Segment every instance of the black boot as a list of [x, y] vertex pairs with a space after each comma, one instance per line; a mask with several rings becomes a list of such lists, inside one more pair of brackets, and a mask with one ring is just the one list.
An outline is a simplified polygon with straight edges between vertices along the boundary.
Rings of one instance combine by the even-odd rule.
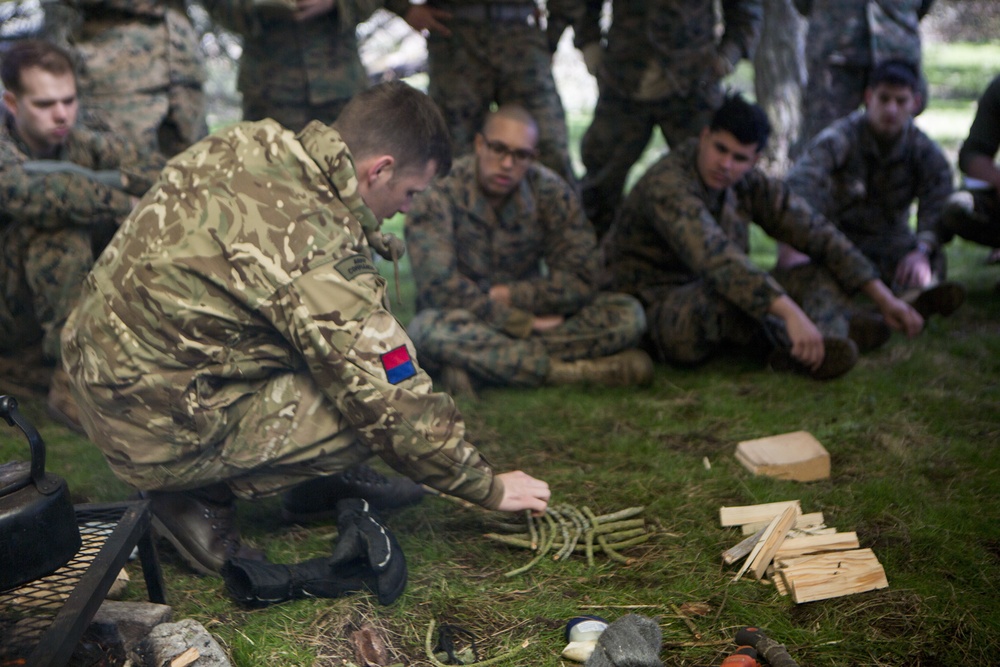
[[236, 521], [235, 496], [226, 484], [218, 483], [199, 489], [181, 492], [148, 492], [144, 494], [150, 501], [152, 512], [152, 525], [157, 534], [167, 539], [194, 570], [202, 574], [216, 575], [227, 559], [235, 557], [254, 560], [265, 560], [264, 552], [242, 544]]
[[287, 522], [304, 523], [336, 517], [337, 501], [347, 498], [361, 498], [368, 501], [374, 509], [382, 511], [400, 508], [419, 503], [425, 494], [424, 488], [408, 478], [402, 477], [387, 478], [367, 465], [359, 465], [340, 473], [303, 482], [282, 495], [283, 517]]

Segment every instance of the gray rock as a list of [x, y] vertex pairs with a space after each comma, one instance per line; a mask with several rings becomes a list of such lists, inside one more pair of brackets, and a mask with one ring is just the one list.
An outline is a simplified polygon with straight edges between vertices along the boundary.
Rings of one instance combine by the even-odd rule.
[[115, 643], [123, 645], [126, 651], [130, 653], [145, 639], [154, 628], [171, 620], [173, 611], [170, 606], [145, 602], [122, 602], [106, 600], [97, 611], [87, 631], [88, 635], [105, 638]]
[[198, 651], [199, 657], [195, 662], [191, 663], [192, 667], [232, 667], [227, 656], [219, 644], [201, 624], [192, 619], [185, 619], [178, 622], [160, 624], [151, 631], [143, 646], [146, 667], [160, 667], [169, 666], [172, 660], [189, 649], [194, 648]]

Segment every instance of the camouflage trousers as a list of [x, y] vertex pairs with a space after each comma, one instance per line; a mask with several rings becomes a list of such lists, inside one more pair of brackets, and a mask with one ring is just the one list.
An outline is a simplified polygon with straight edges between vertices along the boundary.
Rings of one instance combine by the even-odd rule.
[[60, 334], [67, 318], [78, 300], [81, 287], [94, 262], [90, 229], [83, 227], [74, 227], [55, 230], [40, 230], [24, 225], [14, 225], [3, 232], [0, 238], [0, 352], [16, 351], [41, 339], [43, 352], [47, 360], [60, 360]]
[[641, 339], [645, 329], [645, 317], [641, 304], [631, 296], [613, 293], [599, 293], [590, 303], [575, 314], [567, 317], [562, 325], [547, 331], [534, 333], [523, 339], [514, 338], [487, 325], [469, 311], [426, 309], [417, 314], [407, 329], [424, 367], [433, 372], [447, 365], [466, 369], [476, 378], [494, 385], [531, 387], [541, 385], [548, 375], [550, 356], [566, 361], [607, 356], [635, 346]]
[[428, 39], [429, 94], [442, 111], [451, 133], [455, 157], [471, 152], [475, 135], [482, 129], [485, 116], [493, 104], [517, 103], [533, 115], [539, 127], [539, 160], [574, 184], [576, 179], [569, 156], [565, 113], [552, 73], [552, 57], [543, 31], [527, 24], [473, 22], [455, 20], [450, 25], [452, 37], [442, 37], [433, 32]]
[[207, 135], [205, 96], [201, 88], [193, 85], [175, 85], [166, 90], [115, 95], [83, 95], [86, 105], [86, 111], [105, 121], [110, 128], [123, 134], [145, 154], [159, 152], [170, 158]]
[[244, 93], [242, 108], [242, 119], [246, 121], [254, 121], [270, 118], [276, 121], [284, 127], [295, 132], [299, 132], [310, 122], [315, 119], [329, 125], [333, 124], [351, 98], [345, 98], [322, 104], [312, 104], [305, 102], [296, 104], [282, 103], [266, 97], [253, 97]]
[[[120, 479], [141, 490], [182, 491], [224, 481], [240, 497], [250, 499], [277, 494], [309, 479], [339, 473], [372, 457], [372, 451], [363, 445], [347, 421], [306, 372], [277, 373], [261, 382], [257, 390], [221, 405], [201, 406], [193, 431], [176, 418], [170, 435], [178, 442], [157, 442], [158, 452], [185, 451], [184, 456], [142, 464], [149, 459], [150, 431], [141, 424], [124, 421], [132, 414], [159, 414], [168, 420], [178, 411], [177, 405], [150, 405], [148, 399], [138, 403], [132, 387], [88, 384], [86, 392], [74, 392], [87, 432], [99, 435], [94, 442], [128, 452], [135, 449], [134, 457], [122, 457], [111, 449], [105, 451], [110, 467]], [[83, 383], [77, 349], [67, 348], [67, 364], [75, 385]]]
[[593, 121], [582, 138], [581, 153], [586, 172], [581, 184], [582, 202], [599, 238], [607, 232], [621, 203], [629, 172], [642, 155], [656, 126], [661, 129], [668, 146], [675, 146], [687, 139], [698, 135], [702, 127], [710, 121], [711, 115], [720, 102], [720, 93], [717, 85], [712, 85], [710, 89], [700, 90], [688, 96], [679, 96], [651, 102], [628, 99], [602, 89], [594, 113]]
[[[711, 289], [704, 281], [698, 280], [670, 290], [657, 301], [647, 306], [650, 339], [657, 355], [663, 361], [685, 364], [696, 364], [707, 360], [712, 353], [729, 346], [743, 347], [767, 339], [761, 323]], [[772, 275], [825, 336], [847, 337], [849, 325], [850, 299], [828, 271], [811, 263], [788, 269], [774, 269]]]

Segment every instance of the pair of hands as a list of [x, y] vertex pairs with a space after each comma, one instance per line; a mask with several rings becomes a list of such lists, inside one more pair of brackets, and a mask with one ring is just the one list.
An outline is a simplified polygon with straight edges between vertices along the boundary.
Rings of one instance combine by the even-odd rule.
[[[532, 324], [532, 330], [538, 332], [548, 331], [557, 327], [563, 324], [565, 320], [564, 316], [556, 314], [547, 314], [545, 315], [535, 315]], [[488, 295], [490, 300], [503, 304], [509, 307], [512, 306], [510, 288], [506, 285], [494, 285], [489, 288]]]

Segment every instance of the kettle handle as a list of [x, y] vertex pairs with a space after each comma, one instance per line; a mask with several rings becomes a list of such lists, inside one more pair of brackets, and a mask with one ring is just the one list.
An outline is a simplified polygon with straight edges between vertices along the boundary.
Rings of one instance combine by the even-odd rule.
[[0, 397], [0, 417], [6, 420], [9, 425], [19, 427], [28, 439], [31, 455], [30, 478], [40, 492], [47, 495], [59, 489], [61, 479], [45, 475], [45, 446], [38, 431], [19, 412], [16, 399], [11, 396], [5, 395]]

